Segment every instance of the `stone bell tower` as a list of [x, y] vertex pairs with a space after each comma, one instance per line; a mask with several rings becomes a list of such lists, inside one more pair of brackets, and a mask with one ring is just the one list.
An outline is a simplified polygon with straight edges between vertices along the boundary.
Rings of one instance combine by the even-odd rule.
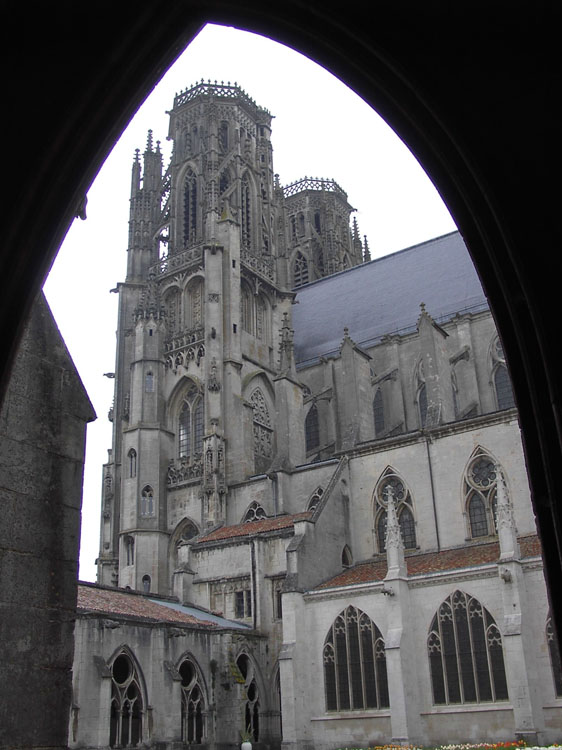
[[[267, 379], [272, 383], [279, 373], [279, 350], [277, 349], [283, 325], [286, 330], [294, 295], [287, 289], [283, 200], [285, 199], [273, 172], [270, 113], [260, 107], [236, 84], [202, 82], [176, 95], [170, 113], [169, 137], [173, 154], [165, 171], [159, 142], [154, 143], [150, 132], [143, 157], [137, 151], [132, 170], [127, 279], [117, 287], [120, 295], [113, 418], [113, 446], [104, 469], [101, 552], [98, 561], [99, 583], [130, 586], [132, 589], [169, 593], [179, 547], [186, 539], [218, 524], [237, 520], [229, 517], [229, 486], [273, 465], [280, 448], [268, 424], [261, 424], [259, 456], [252, 445], [256, 438], [256, 398], [251, 402], [245, 383], [263, 381], [263, 408], [267, 412], [267, 399], [274, 400], [283, 387], [292, 391], [282, 395], [302, 424], [302, 390], [294, 378], [284, 378], [267, 392]], [[293, 453], [304, 459], [304, 436], [293, 435]], [[273, 420], [275, 403], [269, 403], [269, 417]]]

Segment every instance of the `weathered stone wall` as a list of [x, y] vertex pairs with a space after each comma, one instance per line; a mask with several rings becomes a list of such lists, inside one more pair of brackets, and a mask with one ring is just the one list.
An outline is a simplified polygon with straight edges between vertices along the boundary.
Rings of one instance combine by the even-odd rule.
[[[36, 302], [22, 340], [0, 416], [0, 498], [2, 517], [0, 528], [0, 638], [3, 656], [0, 665], [0, 748], [66, 748], [66, 729], [71, 697], [71, 675], [78, 558], [86, 423], [96, 417], [42, 294]], [[22, 706], [28, 706], [27, 719], [22, 719]]]

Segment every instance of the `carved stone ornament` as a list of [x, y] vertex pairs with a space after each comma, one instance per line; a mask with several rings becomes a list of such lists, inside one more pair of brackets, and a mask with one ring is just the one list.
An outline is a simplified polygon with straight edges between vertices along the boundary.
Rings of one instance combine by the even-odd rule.
[[211, 362], [210, 373], [207, 382], [207, 387], [209, 391], [214, 392], [220, 392], [221, 386], [218, 376], [218, 370], [216, 360], [214, 356]]

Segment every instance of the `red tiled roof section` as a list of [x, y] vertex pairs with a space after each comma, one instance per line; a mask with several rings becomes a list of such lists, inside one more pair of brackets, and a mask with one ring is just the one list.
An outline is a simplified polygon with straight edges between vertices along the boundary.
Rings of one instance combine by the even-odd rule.
[[287, 515], [251, 521], [236, 525], [230, 526], [224, 526], [197, 540], [197, 542], [204, 542], [224, 540], [237, 537], [246, 536], [254, 536], [257, 534], [288, 528], [294, 525], [295, 521], [311, 519], [312, 513], [308, 511], [292, 515]]
[[117, 590], [109, 590], [92, 586], [78, 584], [78, 595], [77, 610], [83, 612], [95, 612], [101, 614], [140, 618], [154, 622], [172, 622], [178, 624], [183, 624], [210, 627], [217, 627], [214, 623], [198, 618], [164, 605], [156, 603], [141, 595]]
[[[499, 554], [499, 542], [489, 542], [484, 544], [472, 545], [443, 551], [411, 555], [406, 557], [408, 575], [412, 576], [481, 565], [498, 562]], [[372, 582], [383, 580], [387, 572], [387, 559], [383, 556], [380, 560], [358, 564], [316, 587], [321, 589]], [[521, 555], [523, 558], [541, 555], [540, 541], [536, 535], [519, 538]]]

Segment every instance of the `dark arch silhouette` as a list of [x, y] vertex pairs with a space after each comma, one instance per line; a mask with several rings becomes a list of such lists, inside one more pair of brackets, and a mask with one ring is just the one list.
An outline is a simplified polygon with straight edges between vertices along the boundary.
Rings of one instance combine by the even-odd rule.
[[[83, 199], [105, 156], [145, 96], [205, 22], [225, 23], [266, 35], [309, 55], [348, 84], [386, 119], [425, 167], [459, 226], [488, 294], [509, 363], [520, 417], [533, 500], [543, 545], [554, 622], [562, 632], [562, 520], [557, 498], [562, 497], [561, 388], [554, 345], [559, 319], [557, 274], [549, 273], [559, 237], [558, 217], [549, 169], [556, 161], [558, 124], [553, 106], [560, 7], [546, 0], [522, 0], [516, 4], [501, 0], [481, 8], [466, 0], [451, 4], [443, 0], [420, 4], [417, 0], [372, 4], [362, 2], [305, 4], [300, 0], [227, 2], [223, 0], [186, 0], [182, 3], [140, 4], [127, 1], [117, 4], [99, 3], [96, 8], [64, 3], [38, 5], [30, 15], [25, 5], [11, 5], [2, 18], [6, 36], [17, 39], [17, 66], [6, 59], [3, 93], [12, 115], [3, 122], [14, 130], [5, 134], [4, 172], [9, 188], [3, 202], [3, 242], [0, 257], [0, 333], [5, 352], [0, 377], [3, 395], [23, 323], [73, 217], [83, 211]], [[70, 688], [60, 701], [61, 725], [65, 727]], [[63, 597], [68, 605], [76, 594], [70, 586]]]

